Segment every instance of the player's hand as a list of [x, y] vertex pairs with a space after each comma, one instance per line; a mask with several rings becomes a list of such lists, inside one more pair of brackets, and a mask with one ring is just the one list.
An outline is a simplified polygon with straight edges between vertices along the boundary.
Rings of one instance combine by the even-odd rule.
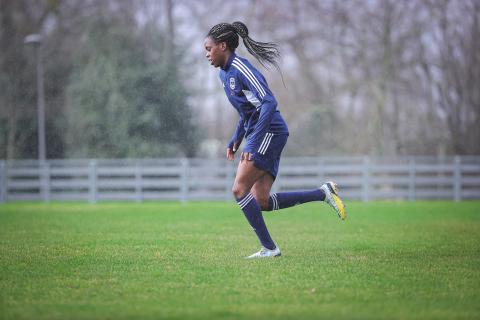
[[239, 143], [237, 142], [235, 142], [233, 146], [233, 151], [231, 148], [227, 148], [227, 154], [226, 156], [228, 160], [232, 161], [234, 160], [234, 156], [235, 152], [239, 149], [238, 148]]
[[226, 156], [227, 160], [232, 161], [234, 160], [234, 152], [231, 148], [227, 148], [227, 151]]

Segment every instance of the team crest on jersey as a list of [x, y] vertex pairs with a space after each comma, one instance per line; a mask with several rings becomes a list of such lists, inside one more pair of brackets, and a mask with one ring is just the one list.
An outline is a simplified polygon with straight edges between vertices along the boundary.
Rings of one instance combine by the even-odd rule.
[[235, 88], [235, 78], [231, 77], [229, 81], [229, 85], [231, 90], [234, 90]]

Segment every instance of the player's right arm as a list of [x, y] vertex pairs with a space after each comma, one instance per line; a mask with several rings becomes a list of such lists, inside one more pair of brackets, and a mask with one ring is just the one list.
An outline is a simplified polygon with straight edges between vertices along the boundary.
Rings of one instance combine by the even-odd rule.
[[240, 116], [240, 118], [237, 124], [236, 129], [233, 134], [231, 139], [228, 144], [227, 149], [227, 155], [226, 155], [228, 160], [233, 160], [235, 152], [237, 151], [242, 141], [245, 134], [244, 124], [244, 120], [243, 116]]

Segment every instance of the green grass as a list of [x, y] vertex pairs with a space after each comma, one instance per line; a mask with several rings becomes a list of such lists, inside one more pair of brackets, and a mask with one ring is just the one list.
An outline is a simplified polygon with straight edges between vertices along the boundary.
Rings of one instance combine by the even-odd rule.
[[348, 203], [349, 219], [341, 223], [325, 204], [313, 203], [265, 215], [272, 235], [282, 250], [282, 258], [251, 261], [242, 258], [259, 249], [257, 240], [237, 206], [229, 203], [192, 203], [185, 205], [174, 203], [106, 203], [94, 205], [72, 203], [12, 203], [0, 205], [0, 318], [5, 319], [267, 319], [469, 319], [480, 318], [480, 202], [378, 202], [368, 203]]

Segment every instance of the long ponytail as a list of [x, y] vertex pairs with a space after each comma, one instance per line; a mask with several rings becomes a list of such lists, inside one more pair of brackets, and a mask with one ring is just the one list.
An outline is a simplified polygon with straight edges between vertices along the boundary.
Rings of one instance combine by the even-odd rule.
[[273, 66], [278, 70], [279, 68], [277, 61], [280, 57], [280, 53], [277, 44], [270, 42], [258, 42], [249, 37], [248, 30], [245, 24], [238, 21], [231, 24], [237, 33], [243, 40], [243, 42], [249, 53], [253, 55], [264, 67]]
[[207, 36], [212, 38], [216, 43], [225, 41], [227, 45], [233, 52], [238, 47], [239, 41], [239, 35], [243, 40], [243, 42], [249, 53], [255, 57], [260, 63], [260, 64], [266, 68], [273, 65], [279, 72], [280, 70], [277, 60], [281, 56], [277, 44], [270, 42], [258, 42], [249, 37], [248, 29], [244, 23], [237, 21], [231, 24], [227, 23], [220, 23], [211, 28]]

